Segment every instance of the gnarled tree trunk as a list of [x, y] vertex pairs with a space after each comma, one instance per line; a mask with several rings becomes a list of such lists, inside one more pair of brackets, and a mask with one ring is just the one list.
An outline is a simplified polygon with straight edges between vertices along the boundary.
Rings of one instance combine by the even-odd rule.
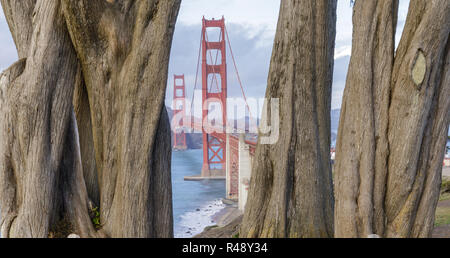
[[[336, 237], [342, 236], [340, 232], [343, 228], [348, 229], [347, 234], [366, 236], [384, 230], [384, 197], [388, 149], [387, 144], [388, 110], [391, 76], [394, 59], [395, 42], [394, 41], [397, 17], [398, 0], [358, 2], [355, 3], [353, 20], [354, 28], [351, 60], [342, 104], [336, 154], [335, 179], [336, 214], [335, 219]], [[353, 182], [357, 185], [349, 185], [349, 181]]]
[[93, 143], [97, 175], [101, 221], [105, 234], [115, 237], [169, 237], [173, 236], [172, 219], [170, 164], [171, 153], [170, 142], [170, 129], [167, 114], [163, 105], [165, 94], [169, 57], [172, 37], [180, 3], [180, 0], [158, 1], [117, 1], [63, 0], [63, 7], [69, 31], [81, 64], [90, 105]]
[[258, 145], [254, 159], [248, 199], [240, 234], [241, 237], [331, 237], [333, 233], [333, 197], [330, 155], [330, 114], [336, 15], [336, 1], [322, 0], [317, 1], [303, 0], [287, 0], [282, 2], [270, 68], [266, 97], [268, 101], [267, 106], [271, 107], [271, 98], [280, 98], [280, 136], [278, 142], [272, 145]]
[[[2, 237], [34, 237], [63, 236], [73, 232], [83, 237], [173, 237], [170, 167], [171, 148], [168, 115], [163, 105], [166, 86], [169, 55], [175, 22], [180, 4], [180, 0], [156, 1], [119, 1], [31, 0], [17, 1], [1, 0], [21, 59], [0, 76], [0, 200]], [[100, 208], [101, 230], [95, 230], [88, 211], [97, 204]]]
[[92, 236], [96, 235], [88, 214], [87, 195], [84, 184], [78, 146], [76, 123], [73, 115], [72, 100], [78, 61], [66, 28], [59, 1], [24, 1], [20, 3], [13, 1], [1, 1], [20, 55], [22, 59], [1, 75], [0, 87], [2, 92], [0, 128], [0, 190], [2, 219], [1, 223], [2, 237], [47, 237], [52, 231], [76, 229], [81, 236]]
[[434, 1], [412, 0], [402, 38], [394, 57], [394, 40], [398, 1], [363, 1], [359, 0], [355, 2], [354, 21], [353, 49], [344, 97], [336, 151], [336, 190], [335, 231], [337, 237], [365, 237], [371, 233], [386, 237], [429, 237], [433, 228], [435, 210], [439, 196], [439, 187], [441, 179], [442, 163], [450, 118], [450, 86], [449, 57], [450, 3], [444, 0]]

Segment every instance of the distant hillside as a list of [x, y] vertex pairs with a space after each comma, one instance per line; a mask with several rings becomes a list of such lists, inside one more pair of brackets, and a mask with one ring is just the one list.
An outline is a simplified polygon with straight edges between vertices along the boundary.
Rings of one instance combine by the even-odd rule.
[[[201, 149], [202, 147], [202, 134], [196, 133], [192, 134], [186, 134], [186, 142], [188, 149]], [[169, 118], [169, 121], [171, 121], [173, 116], [173, 110], [169, 107], [166, 106]], [[173, 139], [173, 133], [171, 133], [172, 135], [171, 139]]]
[[[331, 110], [331, 140], [333, 147], [335, 144], [338, 129], [340, 114], [340, 109], [335, 109]], [[198, 149], [202, 148], [202, 135], [198, 133], [193, 133], [195, 134], [187, 134], [187, 140], [186, 138], [187, 144], [189, 149]], [[172, 120], [173, 114], [173, 110], [169, 107], [167, 107], [166, 106], [170, 121]], [[246, 120], [248, 121], [248, 117]]]
[[334, 109], [332, 110], [331, 111], [331, 138], [332, 144], [334, 147], [337, 136], [338, 129], [340, 116], [340, 109]]

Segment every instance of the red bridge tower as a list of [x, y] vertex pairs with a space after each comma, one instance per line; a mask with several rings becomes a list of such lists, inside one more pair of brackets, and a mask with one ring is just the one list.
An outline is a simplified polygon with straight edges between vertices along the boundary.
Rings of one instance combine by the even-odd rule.
[[[226, 41], [225, 34], [225, 19], [215, 20], [206, 20], [203, 16], [202, 27], [202, 105], [203, 109], [202, 114], [203, 132], [203, 159], [202, 176], [206, 177], [218, 175], [224, 175], [226, 162], [226, 134], [225, 129], [220, 132], [205, 132], [205, 124], [208, 120], [208, 115], [210, 104], [221, 107], [222, 118], [214, 121], [214, 126], [225, 128], [227, 119], [226, 111], [227, 87]], [[220, 36], [219, 41], [210, 41], [208, 37], [208, 32], [207, 28], [215, 28], [220, 30]], [[215, 53], [215, 61], [213, 61], [213, 53]], [[220, 64], [218, 64], [218, 58], [220, 55]]]
[[174, 75], [174, 83], [173, 106], [173, 115], [174, 119], [178, 118], [180, 122], [175, 125], [175, 128], [173, 128], [173, 148], [177, 150], [187, 150], [186, 140], [186, 136], [184, 126], [186, 115], [186, 103], [185, 80], [184, 75]]

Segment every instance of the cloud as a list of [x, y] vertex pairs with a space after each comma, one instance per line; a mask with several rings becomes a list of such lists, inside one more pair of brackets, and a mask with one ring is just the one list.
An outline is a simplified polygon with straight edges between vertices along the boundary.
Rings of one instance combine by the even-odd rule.
[[335, 49], [335, 54], [334, 58], [335, 60], [343, 57], [350, 56], [351, 56], [351, 52], [352, 48], [351, 45], [345, 45], [347, 46], [342, 46], [338, 48]]
[[[264, 97], [267, 83], [267, 78], [270, 62], [274, 33], [268, 38], [267, 26], [262, 28], [256, 32], [254, 30], [252, 36], [248, 36], [249, 28], [240, 24], [228, 23], [227, 28], [232, 48], [236, 61], [239, 73], [246, 95], [253, 97]], [[177, 25], [174, 36], [171, 56], [169, 68], [169, 76], [166, 103], [170, 104], [172, 100], [173, 90], [173, 74], [185, 74], [186, 88], [188, 98], [191, 98], [195, 82], [197, 68], [198, 54], [200, 43], [201, 25], [186, 25], [182, 23]], [[242, 97], [241, 91], [229, 49], [227, 47], [228, 97]], [[201, 89], [201, 66], [197, 80], [197, 89]], [[212, 58], [215, 59], [215, 53]]]
[[[167, 97], [167, 104], [171, 103], [173, 92], [173, 74], [185, 73], [186, 77], [187, 95], [190, 99], [195, 82], [199, 44], [200, 43], [201, 19], [204, 14], [208, 14], [207, 18], [220, 18], [225, 15], [228, 31], [239, 71], [247, 96], [259, 98], [264, 97], [265, 93], [272, 49], [278, 17], [280, 0], [218, 0], [213, 2], [208, 0], [187, 0], [182, 3], [173, 42], [172, 52], [170, 64]], [[351, 53], [351, 22], [352, 9], [349, 3], [338, 1], [337, 43], [335, 57], [337, 59], [348, 57]], [[228, 49], [228, 82], [229, 96], [234, 97], [242, 96]], [[346, 69], [347, 65], [345, 61], [343, 65], [336, 65], [338, 72], [335, 83], [339, 84], [336, 88], [342, 91], [345, 84]], [[334, 94], [334, 107], [339, 107], [342, 92]], [[197, 89], [201, 88], [201, 78], [197, 78]]]
[[336, 43], [337, 47], [345, 45], [351, 45], [352, 33], [352, 17], [353, 9], [350, 4], [350, 0], [338, 0], [337, 11], [336, 37]]
[[200, 25], [202, 16], [206, 15], [206, 19], [226, 17], [227, 22], [236, 23], [248, 28], [258, 28], [262, 26], [267, 26], [275, 31], [278, 18], [278, 14], [280, 5], [280, 0], [213, 0], [184, 0], [182, 2], [178, 19], [178, 23], [186, 25]]
[[332, 101], [331, 105], [332, 109], [338, 109], [341, 107], [342, 99], [345, 87], [346, 80], [348, 68], [350, 60], [350, 56], [349, 55], [345, 55], [335, 59], [335, 61], [334, 66], [332, 96]]
[[[173, 87], [173, 74], [186, 74], [187, 96], [191, 97], [196, 75], [196, 69], [200, 40], [201, 20], [203, 15], [207, 15], [206, 18], [221, 18], [223, 14], [226, 19], [229, 35], [239, 71], [247, 96], [260, 98], [264, 97], [266, 88], [272, 48], [279, 12], [280, 0], [183, 0], [181, 7], [173, 42], [169, 72], [168, 90], [166, 104], [171, 103]], [[332, 108], [340, 108], [351, 51], [352, 31], [352, 17], [353, 9], [348, 0], [339, 0], [337, 11], [337, 29], [332, 104]], [[4, 70], [17, 60], [17, 52], [2, 10], [0, 8], [0, 70]], [[228, 49], [228, 85], [230, 97], [238, 97], [242, 96]], [[396, 42], [398, 42], [405, 23], [409, 0], [400, 0], [398, 24]], [[201, 88], [201, 78], [198, 77], [197, 88]]]

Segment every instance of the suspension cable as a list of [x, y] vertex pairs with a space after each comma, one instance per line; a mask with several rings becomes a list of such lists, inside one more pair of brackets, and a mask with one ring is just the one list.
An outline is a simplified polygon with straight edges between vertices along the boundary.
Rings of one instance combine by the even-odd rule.
[[247, 100], [245, 93], [240, 77], [237, 67], [236, 63], [230, 42], [229, 36], [226, 28], [225, 26], [225, 31], [229, 48], [230, 50], [230, 54], [231, 54], [234, 66], [237, 76], [238, 80], [241, 90], [242, 93], [246, 104], [247, 108], [248, 109], [250, 118], [252, 117], [252, 114], [249, 106]]
[[198, 80], [198, 76], [200, 64], [201, 54], [202, 46], [202, 42], [203, 32], [201, 32], [200, 39], [200, 44], [199, 48], [198, 55], [197, 69], [196, 74], [194, 87], [191, 100], [191, 109], [190, 109], [192, 120], [191, 118], [192, 125], [193, 125], [195, 121], [193, 120], [195, 119], [193, 109], [194, 100], [195, 92], [197, 86]]

